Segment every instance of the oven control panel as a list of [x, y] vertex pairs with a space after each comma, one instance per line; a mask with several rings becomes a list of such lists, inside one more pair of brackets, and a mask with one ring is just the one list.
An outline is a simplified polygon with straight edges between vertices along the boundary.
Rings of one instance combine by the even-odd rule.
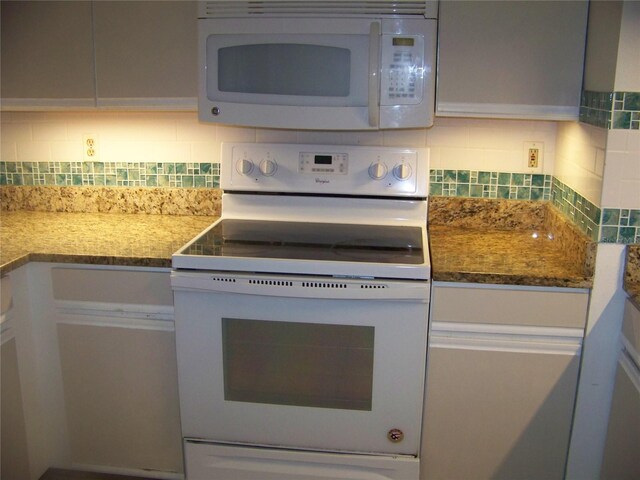
[[348, 161], [349, 155], [346, 153], [326, 153], [300, 152], [299, 157], [299, 165], [298, 170], [300, 173], [313, 174], [333, 174], [346, 175], [348, 172]]
[[240, 191], [353, 195], [426, 197], [428, 193], [429, 168], [428, 163], [428, 148], [416, 148], [347, 146], [279, 144], [226, 143], [222, 145], [221, 168], [221, 187], [228, 191]]

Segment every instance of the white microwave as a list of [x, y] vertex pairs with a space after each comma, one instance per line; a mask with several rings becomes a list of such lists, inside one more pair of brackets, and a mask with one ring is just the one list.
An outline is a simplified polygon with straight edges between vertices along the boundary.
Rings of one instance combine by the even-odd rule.
[[246, 126], [293, 129], [339, 130], [362, 130], [428, 127], [433, 124], [437, 33], [437, 2], [400, 0], [386, 2], [314, 1], [235, 2], [223, 1], [201, 2], [198, 21], [199, 41], [199, 117], [201, 121]]

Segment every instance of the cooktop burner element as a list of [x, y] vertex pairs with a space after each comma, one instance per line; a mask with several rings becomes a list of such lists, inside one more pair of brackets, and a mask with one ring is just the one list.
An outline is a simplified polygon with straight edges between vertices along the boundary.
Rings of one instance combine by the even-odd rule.
[[182, 251], [184, 255], [223, 257], [241, 257], [283, 259], [324, 260], [385, 263], [419, 264], [424, 261], [421, 228], [415, 227], [372, 225], [359, 225], [251, 220], [223, 219]]

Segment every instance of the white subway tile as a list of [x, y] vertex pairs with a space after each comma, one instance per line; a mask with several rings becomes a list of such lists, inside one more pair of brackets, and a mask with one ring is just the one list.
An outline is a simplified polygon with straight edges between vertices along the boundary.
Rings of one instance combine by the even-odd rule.
[[154, 161], [154, 142], [140, 142], [114, 141], [105, 142], [100, 136], [100, 147], [99, 158], [105, 162], [150, 162]]
[[220, 163], [220, 143], [214, 142], [193, 142], [191, 145], [191, 161], [195, 163]]
[[81, 142], [62, 141], [50, 142], [51, 156], [51, 161], [57, 161], [76, 162], [83, 161], [83, 147]]
[[466, 147], [469, 143], [469, 134], [468, 129], [454, 126], [435, 126], [427, 131], [427, 139], [426, 137], [427, 146], [432, 147]]
[[621, 180], [619, 183], [619, 190], [620, 204], [614, 208], [640, 209], [640, 180]]
[[50, 161], [51, 157], [50, 148], [50, 144], [47, 142], [17, 142], [17, 161], [38, 162]]
[[217, 135], [216, 142], [241, 142], [254, 143], [256, 138], [255, 128], [245, 127], [237, 127], [220, 125], [216, 127]]
[[217, 125], [208, 123], [199, 123], [196, 118], [187, 118], [183, 119], [177, 120], [176, 124], [177, 128], [177, 141], [202, 142], [211, 142], [216, 140], [217, 134]]
[[639, 155], [639, 162], [640, 160], [640, 130], [630, 130], [627, 137], [628, 143], [627, 147], [629, 152], [634, 152]]
[[629, 130], [613, 129], [608, 131], [606, 147], [607, 151], [614, 152], [620, 152], [627, 151], [628, 147], [628, 134]]
[[298, 139], [298, 133], [296, 130], [278, 129], [273, 129], [259, 128], [255, 130], [256, 136], [256, 142], [261, 143], [297, 143]]
[[33, 140], [31, 124], [27, 123], [3, 123], [0, 126], [0, 134], [3, 142], [29, 142]]
[[155, 142], [152, 147], [152, 162], [164, 163], [173, 162], [192, 162], [191, 146], [191, 142]]
[[17, 150], [15, 142], [6, 142], [2, 141], [4, 142], [0, 142], [0, 161], [4, 161], [11, 162], [17, 161]]
[[399, 130], [386, 130], [382, 131], [383, 137], [383, 145], [386, 146], [415, 147], [426, 147], [427, 129], [401, 129]]
[[41, 123], [32, 123], [33, 139], [35, 141], [64, 141], [68, 140], [66, 123], [60, 122], [45, 122]]

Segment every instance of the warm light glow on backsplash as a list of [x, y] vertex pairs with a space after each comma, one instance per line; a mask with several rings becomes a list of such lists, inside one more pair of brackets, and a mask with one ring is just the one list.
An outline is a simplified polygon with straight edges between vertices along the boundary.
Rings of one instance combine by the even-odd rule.
[[93, 112], [83, 113], [51, 112], [2, 112], [2, 151], [0, 160], [7, 162], [83, 161], [83, 135], [98, 134], [98, 157], [101, 162], [171, 162], [218, 163], [220, 144], [225, 141], [244, 142], [372, 145], [383, 146], [431, 147], [431, 168], [524, 172], [523, 141], [542, 141], [545, 146], [544, 171], [539, 173], [553, 174], [556, 122], [438, 118], [434, 126], [428, 129], [345, 132], [278, 130], [224, 126], [200, 123], [195, 112]]

